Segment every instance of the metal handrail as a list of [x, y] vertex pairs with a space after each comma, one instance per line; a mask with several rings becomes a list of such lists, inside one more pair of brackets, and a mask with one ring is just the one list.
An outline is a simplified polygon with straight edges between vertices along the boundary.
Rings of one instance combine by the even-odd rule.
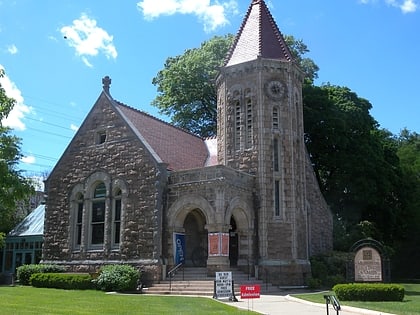
[[[172, 278], [178, 270], [179, 269], [182, 267], [184, 262], [182, 262], [180, 263], [171, 269], [167, 274], [169, 278], [169, 289], [171, 292], [171, 288]], [[183, 281], [184, 279], [184, 272], [183, 274]]]

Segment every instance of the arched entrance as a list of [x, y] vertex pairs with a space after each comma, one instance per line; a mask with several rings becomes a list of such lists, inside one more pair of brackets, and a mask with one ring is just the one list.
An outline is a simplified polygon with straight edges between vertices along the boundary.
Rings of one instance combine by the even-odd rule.
[[238, 239], [239, 239], [238, 235], [236, 222], [233, 216], [232, 216], [230, 220], [230, 225], [231, 227], [229, 231], [229, 254], [230, 266], [237, 266], [238, 264], [239, 251], [238, 246], [239, 244]]
[[184, 221], [183, 227], [185, 232], [185, 252], [186, 257], [185, 264], [186, 266], [203, 267], [207, 266], [207, 248], [208, 244], [207, 237], [207, 232], [205, 229], [206, 220], [202, 212], [198, 209], [194, 209], [188, 213]]

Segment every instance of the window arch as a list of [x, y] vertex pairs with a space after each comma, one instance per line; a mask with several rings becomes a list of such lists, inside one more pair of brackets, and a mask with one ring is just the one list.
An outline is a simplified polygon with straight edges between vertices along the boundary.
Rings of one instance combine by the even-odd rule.
[[123, 221], [124, 206], [128, 193], [127, 185], [123, 180], [119, 179], [112, 180], [108, 174], [101, 172], [97, 172], [89, 176], [83, 184], [78, 184], [73, 188], [71, 196], [71, 229], [70, 234], [71, 242], [74, 251], [105, 250], [118, 249], [120, 244]]

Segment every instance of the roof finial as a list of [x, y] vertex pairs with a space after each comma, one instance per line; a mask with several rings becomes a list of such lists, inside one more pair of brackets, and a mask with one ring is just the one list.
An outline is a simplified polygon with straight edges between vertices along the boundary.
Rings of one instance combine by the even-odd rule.
[[111, 82], [111, 78], [108, 76], [104, 76], [106, 77], [102, 78], [103, 90], [108, 94], [109, 94], [109, 90]]

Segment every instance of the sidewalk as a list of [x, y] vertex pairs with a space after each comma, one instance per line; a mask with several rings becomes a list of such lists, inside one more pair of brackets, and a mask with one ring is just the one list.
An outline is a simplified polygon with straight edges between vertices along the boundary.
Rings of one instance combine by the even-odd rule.
[[[245, 300], [238, 298], [238, 302], [222, 301], [222, 302], [239, 308], [246, 309], [264, 314], [275, 315], [323, 315], [327, 314], [326, 305], [322, 304], [314, 303], [295, 298], [288, 295], [261, 295], [261, 298]], [[354, 315], [358, 314], [369, 315], [391, 315], [386, 313], [350, 307], [346, 306], [342, 306], [342, 310], [338, 311], [340, 315]], [[333, 309], [332, 305], [329, 305], [329, 315], [335, 315], [338, 313]]]

